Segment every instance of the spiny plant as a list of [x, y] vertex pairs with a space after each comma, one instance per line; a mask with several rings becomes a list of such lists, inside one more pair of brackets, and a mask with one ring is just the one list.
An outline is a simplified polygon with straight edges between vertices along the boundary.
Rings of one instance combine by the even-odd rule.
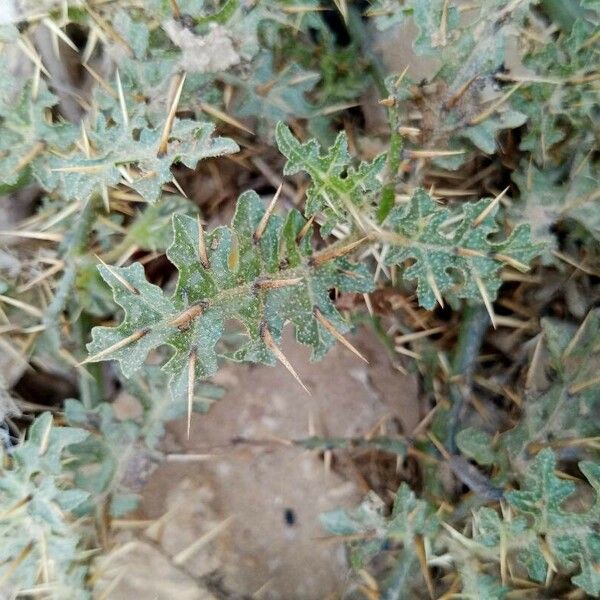
[[[299, 379], [277, 345], [286, 321], [294, 325], [297, 340], [312, 347], [312, 359], [319, 359], [337, 339], [348, 343], [342, 336], [349, 328], [330, 298], [330, 291], [364, 293], [374, 289], [367, 265], [348, 257], [368, 245], [385, 244], [387, 248], [386, 264], [400, 267], [410, 258], [415, 262], [403, 272], [407, 280], [416, 280], [418, 301], [427, 309], [444, 303], [443, 297], [485, 302], [490, 308], [501, 282], [497, 274], [505, 263], [527, 271], [529, 262], [539, 251], [529, 240], [529, 226], [519, 226], [507, 239], [497, 242], [488, 239], [499, 230], [495, 218], [498, 201], [489, 198], [465, 207], [457, 215], [437, 205], [425, 191], [417, 190], [406, 207], [395, 208], [381, 225], [375, 224], [376, 197], [370, 192], [378, 186], [374, 176], [383, 164], [379, 158], [369, 165], [351, 166], [343, 133], [324, 157], [313, 139], [302, 146], [282, 124], [277, 129], [278, 143], [288, 159], [284, 172], [293, 173], [305, 169], [312, 179], [307, 205], [307, 221], [296, 209], [289, 212], [285, 220], [273, 213], [277, 195], [266, 210], [258, 195], [247, 191], [238, 200], [231, 228], [220, 227], [206, 234], [200, 222], [184, 215], [173, 218], [174, 241], [166, 253], [180, 274], [173, 296], [167, 299], [161, 289], [147, 282], [140, 264], [123, 268], [100, 266], [101, 274], [113, 290], [114, 300], [124, 309], [125, 319], [118, 328], [94, 328], [89, 361], [117, 359], [126, 377], [140, 368], [149, 351], [165, 343], [176, 350], [164, 369], [171, 375], [171, 388], [175, 398], [186, 394], [191, 407], [196, 379], [214, 374], [217, 368], [216, 344], [223, 335], [225, 320], [234, 319], [242, 324], [248, 339], [241, 347], [229, 353], [229, 358], [271, 364], [278, 359]], [[347, 239], [316, 251], [311, 243], [313, 215], [322, 208], [330, 209], [327, 218], [352, 229]]]
[[[29, 418], [47, 398], [20, 399], [6, 376], [0, 383], [1, 448], [0, 503], [0, 587], [15, 594], [57, 598], [91, 598], [99, 576], [95, 563], [110, 522], [136, 507], [145, 477], [165, 456], [160, 444], [168, 420], [200, 413], [224, 392], [209, 381], [224, 360], [283, 365], [301, 383], [300, 376], [280, 349], [286, 324], [319, 361], [337, 342], [364, 359], [345, 336], [361, 321], [371, 324], [392, 356], [408, 355], [430, 412], [413, 434], [299, 438], [289, 443], [312, 451], [392, 454], [403, 482], [387, 507], [396, 472], [356, 510], [324, 514], [323, 526], [349, 541], [355, 588], [368, 598], [443, 597], [504, 598], [523, 593], [600, 595], [598, 432], [598, 231], [598, 8], [592, 0], [496, 0], [472, 4], [443, 0], [350, 2], [201, 0], [7, 2], [0, 31], [0, 137], [0, 192], [28, 215], [0, 232], [13, 245], [0, 253], [0, 343], [19, 362], [78, 385], [51, 413]], [[436, 62], [425, 79], [416, 79], [411, 66], [391, 73], [376, 50], [377, 31], [400, 26], [409, 20], [417, 27], [413, 51]], [[138, 416], [123, 419], [112, 402], [121, 386], [140, 403]], [[228, 226], [217, 211], [241, 190]], [[382, 310], [375, 301], [389, 296], [391, 308]], [[389, 130], [378, 124], [386, 112]]]
[[323, 514], [322, 523], [333, 534], [359, 540], [350, 543], [355, 568], [360, 569], [385, 548], [390, 566], [381, 591], [383, 597], [409, 597], [409, 593], [416, 593], [414, 586], [421, 585], [419, 571], [433, 598], [435, 593], [430, 564], [457, 571], [452, 587], [466, 597], [504, 599], [514, 589], [510, 582], [525, 576], [539, 584], [549, 583], [554, 575], [574, 573], [571, 583], [596, 598], [600, 593], [600, 580], [596, 567], [600, 539], [597, 529], [600, 518], [600, 470], [596, 462], [586, 461], [579, 463], [593, 497], [587, 509], [574, 511], [564, 507], [573, 498], [577, 488], [574, 482], [556, 477], [556, 459], [551, 449], [544, 449], [539, 453], [526, 472], [519, 489], [507, 492], [501, 512], [485, 506], [474, 512], [466, 535], [435, 515], [433, 507], [418, 499], [404, 483], [397, 492], [391, 515], [385, 516], [383, 503], [375, 497], [367, 500], [353, 512], [338, 510]]

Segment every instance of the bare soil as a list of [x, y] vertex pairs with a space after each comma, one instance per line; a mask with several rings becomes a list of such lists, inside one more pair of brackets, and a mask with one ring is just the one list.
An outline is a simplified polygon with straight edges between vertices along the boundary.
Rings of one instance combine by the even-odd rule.
[[[288, 336], [282, 349], [312, 393], [309, 397], [282, 366], [274, 368], [226, 365], [217, 378], [228, 391], [224, 397], [205, 415], [194, 415], [188, 440], [185, 420], [171, 424], [169, 445], [184, 453], [210, 455], [206, 460], [182, 463], [166, 462], [155, 471], [143, 491], [142, 510], [148, 518], [159, 519], [137, 546], [152, 556], [140, 556], [140, 565], [158, 564], [156, 570], [147, 566], [143, 577], [127, 578], [127, 589], [115, 590], [115, 598], [135, 597], [166, 598], [152, 576], [165, 579], [165, 569], [173, 569], [183, 598], [214, 598], [320, 599], [339, 597], [349, 573], [343, 546], [329, 541], [319, 523], [319, 515], [330, 508], [355, 506], [364, 492], [359, 474], [329, 468], [321, 453], [287, 445], [284, 440], [307, 437], [311, 434], [330, 436], [362, 436], [391, 418], [409, 433], [419, 421], [416, 379], [393, 368], [383, 348], [371, 333], [364, 328], [350, 339], [369, 360], [368, 366], [338, 344], [321, 363], [310, 363], [307, 351]], [[168, 562], [161, 574], [159, 552]]]

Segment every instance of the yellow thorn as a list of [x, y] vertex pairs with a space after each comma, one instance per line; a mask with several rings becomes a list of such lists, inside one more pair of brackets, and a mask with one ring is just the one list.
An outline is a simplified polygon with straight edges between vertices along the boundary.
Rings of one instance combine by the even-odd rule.
[[432, 150], [418, 149], [416, 150], [408, 150], [407, 153], [410, 158], [434, 158], [439, 157], [454, 156], [464, 154], [466, 150], [458, 150], [454, 151], [450, 150]]
[[136, 288], [119, 274], [113, 267], [107, 264], [97, 255], [95, 256], [98, 260], [111, 274], [116, 279], [130, 292], [133, 294], [139, 295], [139, 290]]
[[497, 205], [507, 192], [511, 186], [507, 186], [504, 190], [493, 199], [488, 205], [476, 218], [473, 222], [473, 226], [476, 227], [480, 225]]
[[600, 385], [600, 375], [586, 381], [570, 386], [568, 389], [569, 394], [573, 395], [581, 392], [591, 387], [595, 386]]
[[200, 215], [197, 215], [198, 237], [198, 248], [199, 260], [204, 269], [208, 270], [210, 269], [210, 265], [207, 252], [204, 233], [202, 224], [200, 219]]
[[313, 313], [320, 324], [332, 335], [348, 349], [366, 363], [369, 364], [369, 361], [335, 328], [333, 324], [326, 319], [318, 307], [313, 307]]
[[501, 105], [505, 103], [507, 99], [523, 85], [523, 82], [518, 82], [506, 93], [497, 101], [493, 103], [490, 107], [483, 111], [478, 115], [471, 119], [468, 124], [472, 126], [481, 123], [494, 113]]
[[414, 539], [415, 548], [420, 566], [427, 588], [430, 598], [433, 600], [434, 596], [433, 582], [427, 565], [427, 561], [425, 545], [423, 537], [421, 535], [417, 535]]
[[195, 373], [197, 355], [195, 349], [189, 354], [188, 373], [187, 402], [187, 438], [189, 441], [190, 435], [191, 421], [193, 405], [194, 395]]
[[349, 253], [362, 244], [362, 243], [369, 238], [366, 236], [343, 247], [333, 246], [320, 253], [313, 256], [310, 262], [313, 266], [318, 266], [330, 260], [336, 259]]
[[220, 120], [245, 132], [251, 135], [254, 135], [254, 132], [238, 120], [217, 108], [207, 103], [201, 102], [199, 106], [202, 111], [216, 119]]
[[87, 158], [90, 158], [91, 154], [91, 150], [88, 136], [86, 131], [85, 126], [83, 119], [82, 119], [80, 123], [81, 128], [82, 142], [85, 154]]
[[43, 18], [42, 22], [49, 30], [53, 32], [66, 44], [77, 53], [80, 53], [77, 47], [74, 43], [63, 30], [58, 27], [52, 20], [47, 18]]
[[301, 228], [296, 237], [296, 243], [300, 243], [301, 241], [305, 236], [308, 232], [315, 218], [315, 215], [312, 215]]
[[474, 278], [487, 311], [490, 317], [491, 323], [495, 330], [497, 326], [495, 315], [492, 304], [486, 290], [483, 282], [478, 275], [474, 275]]
[[12, 174], [18, 173], [19, 172], [33, 161], [38, 156], [43, 152], [46, 146], [44, 142], [39, 141], [22, 157], [20, 159], [17, 164], [13, 169]]
[[262, 322], [260, 330], [260, 334], [261, 338], [267, 347], [276, 357], [290, 373], [307, 393], [311, 396], [311, 393], [301, 380], [292, 366], [281, 350], [276, 344], [265, 322]]
[[529, 266], [507, 255], [499, 253], [495, 253], [493, 256], [495, 259], [505, 263], [508, 265], [521, 272], [526, 272], [530, 270]]
[[97, 362], [113, 352], [121, 349], [132, 343], [137, 341], [146, 335], [149, 331], [149, 329], [143, 329], [135, 332], [126, 338], [101, 351], [95, 355], [89, 357], [79, 364], [81, 365], [93, 362]]
[[24, 302], [4, 295], [0, 295], [0, 301], [15, 307], [33, 316], [41, 319], [43, 317], [43, 313], [40, 310], [33, 306]]
[[192, 320], [201, 315], [204, 311], [206, 307], [205, 303], [201, 302], [190, 306], [173, 319], [168, 322], [169, 326], [176, 327], [182, 329], [187, 328]]
[[302, 276], [297, 278], [284, 279], [278, 280], [266, 279], [260, 280], [255, 283], [256, 288], [261, 289], [276, 289], [289, 286], [297, 285], [303, 281]]
[[53, 419], [52, 415], [45, 430], [42, 435], [38, 451], [38, 456], [43, 456], [45, 453], [47, 451], [51, 432], [53, 425]]
[[164, 156], [167, 152], [168, 148], [168, 139], [171, 132], [184, 84], [186, 79], [186, 72], [178, 75], [179, 79], [175, 92], [160, 139], [157, 154], [158, 157]]
[[256, 244], [261, 238], [267, 226], [270, 217], [275, 207], [275, 205], [280, 195], [283, 185], [283, 181], [279, 186], [270, 203], [267, 209], [263, 215], [257, 227], [253, 237]]
[[126, 105], [124, 94], [120, 77], [119, 71], [117, 68], [116, 73], [116, 80], [118, 96], [120, 106], [123, 118], [123, 123], [125, 128], [129, 128], [129, 118]]
[[101, 194], [104, 208], [106, 212], [106, 213], [110, 213], [110, 200], [109, 196], [108, 187], [103, 183], [101, 186]]
[[91, 67], [88, 64], [84, 63], [83, 66], [89, 73], [93, 78], [108, 94], [114, 98], [117, 98], [118, 96], [117, 92], [114, 89], [104, 78]]
[[435, 297], [437, 301], [443, 309], [444, 303], [443, 298], [435, 280], [435, 279], [431, 270], [428, 270], [427, 275], [427, 282], [431, 288]]
[[183, 564], [203, 547], [208, 543], [220, 535], [229, 525], [236, 516], [231, 515], [217, 525], [212, 529], [175, 555], [172, 560], [175, 565], [180, 566]]
[[32, 550], [34, 546], [33, 542], [30, 542], [23, 548], [9, 566], [0, 577], [0, 588], [4, 586], [5, 583], [11, 579], [13, 575], [25, 558], [29, 555]]

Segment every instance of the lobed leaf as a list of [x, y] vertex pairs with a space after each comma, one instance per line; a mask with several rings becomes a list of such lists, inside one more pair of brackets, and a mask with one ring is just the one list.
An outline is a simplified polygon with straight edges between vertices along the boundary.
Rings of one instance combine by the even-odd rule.
[[278, 215], [270, 215], [259, 238], [257, 234], [267, 213], [257, 193], [247, 191], [239, 199], [231, 227], [219, 227], [201, 236], [197, 220], [185, 215], [176, 215], [173, 220], [174, 240], [166, 254], [180, 272], [176, 288], [172, 297], [166, 297], [161, 289], [146, 280], [141, 265], [135, 264], [124, 268], [100, 266], [100, 273], [113, 290], [114, 299], [125, 311], [123, 322], [117, 327], [94, 327], [88, 350], [92, 356], [89, 360], [118, 360], [125, 376], [129, 376], [141, 366], [149, 351], [163, 345], [172, 346], [174, 354], [164, 368], [171, 376], [171, 390], [175, 397], [181, 396], [189, 386], [189, 369], [193, 368], [194, 378], [204, 378], [216, 373], [218, 355], [215, 347], [223, 335], [225, 322], [232, 319], [238, 321], [245, 330], [245, 344], [227, 354], [231, 359], [274, 364], [276, 356], [265, 339], [265, 327], [275, 341], [279, 340], [285, 323], [289, 321], [294, 325], [298, 341], [311, 347], [313, 360], [322, 357], [335, 342], [335, 336], [316, 318], [315, 309], [342, 334], [349, 328], [330, 298], [330, 290], [364, 292], [372, 289], [371, 275], [365, 267], [341, 257], [318, 261], [311, 250], [309, 234], [296, 240], [306, 222], [297, 211], [291, 211], [284, 222]]
[[492, 199], [483, 199], [476, 203], [463, 205], [458, 225], [452, 225], [452, 213], [447, 208], [440, 208], [424, 190], [420, 189], [415, 192], [408, 205], [394, 208], [385, 222], [394, 232], [386, 237], [391, 247], [384, 261], [389, 265], [401, 265], [408, 260], [414, 261], [404, 271], [404, 277], [409, 280], [416, 280], [419, 303], [425, 308], [432, 309], [441, 296], [448, 295], [478, 301], [482, 300], [482, 287], [489, 299], [494, 299], [501, 284], [499, 273], [505, 263], [526, 266], [540, 252], [540, 246], [530, 242], [529, 225], [518, 226], [504, 241], [496, 242], [489, 238], [500, 230], [495, 218], [497, 211]]

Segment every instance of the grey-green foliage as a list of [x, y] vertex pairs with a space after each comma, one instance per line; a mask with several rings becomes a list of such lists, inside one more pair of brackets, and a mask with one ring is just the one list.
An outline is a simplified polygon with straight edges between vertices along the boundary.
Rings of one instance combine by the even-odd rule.
[[88, 433], [75, 427], [54, 427], [51, 413], [44, 413], [31, 424], [26, 440], [10, 450], [0, 449], [0, 578], [3, 590], [19, 592], [29, 589], [33, 595], [37, 589], [45, 592], [46, 597], [54, 599], [83, 600], [91, 596], [85, 585], [87, 569], [85, 563], [85, 540], [81, 531], [76, 525], [79, 510], [88, 499], [88, 493], [75, 485], [67, 465], [69, 447], [84, 440]]
[[600, 414], [600, 383], [597, 378], [600, 361], [600, 349], [598, 342], [600, 331], [600, 310], [593, 309], [578, 329], [563, 323], [547, 319], [542, 322], [543, 340], [547, 357], [542, 363], [533, 366], [536, 370], [546, 369], [551, 381], [541, 386], [534, 384], [526, 392], [527, 403], [520, 423], [501, 437], [500, 447], [515, 459], [526, 454], [528, 445], [544, 444], [563, 439], [577, 439], [596, 435]]
[[369, 163], [363, 162], [356, 168], [352, 166], [352, 160], [348, 150], [347, 134], [341, 132], [326, 154], [322, 154], [317, 140], [311, 139], [303, 144], [299, 142], [284, 123], [278, 123], [276, 130], [276, 139], [279, 150], [287, 159], [284, 169], [284, 175], [292, 175], [302, 171], [309, 174], [312, 184], [307, 193], [305, 212], [309, 217], [321, 211], [326, 219], [322, 233], [327, 234], [338, 223], [350, 223], [362, 209], [370, 209], [369, 204], [377, 200], [376, 193], [382, 188], [378, 177], [384, 165], [386, 156], [382, 154]]
[[440, 524], [425, 501], [419, 500], [408, 486], [404, 484], [397, 490], [391, 515], [385, 517], [384, 504], [375, 494], [369, 497], [356, 509], [350, 512], [339, 509], [324, 513], [321, 517], [322, 524], [331, 534], [343, 536], [355, 536], [360, 540], [363, 535], [364, 539], [356, 544], [354, 556], [356, 565], [381, 550], [385, 542], [401, 546], [413, 552], [416, 537], [432, 539], [438, 530]]
[[[434, 158], [435, 163], [447, 169], [456, 169], [479, 153], [494, 155], [498, 149], [498, 136], [502, 131], [522, 126], [527, 120], [527, 114], [500, 99], [510, 88], [501, 89], [495, 75], [507, 58], [507, 43], [528, 13], [529, 2], [513, 3], [502, 1], [483, 2], [469, 11], [461, 11], [460, 3], [441, 0], [418, 1], [401, 3], [383, 2], [372, 10], [388, 13], [387, 23], [398, 22], [409, 16], [420, 31], [412, 45], [416, 53], [436, 59], [436, 66], [428, 80], [420, 83], [411, 77], [410, 71], [402, 76], [389, 76], [386, 86], [400, 109], [402, 125], [408, 120], [410, 113], [418, 112], [421, 118], [415, 124], [422, 130], [416, 147], [455, 152], [451, 155]], [[376, 17], [381, 26], [381, 17]], [[408, 139], [406, 145], [412, 145]]]
[[597, 462], [585, 461], [578, 465], [594, 491], [594, 499], [589, 510], [575, 511], [565, 507], [566, 501], [573, 500], [577, 487], [572, 481], [561, 479], [555, 475], [556, 463], [554, 453], [549, 449], [544, 449], [537, 456], [527, 471], [518, 491], [510, 491], [505, 497], [515, 513], [510, 521], [503, 520], [493, 509], [483, 508], [474, 517], [477, 524], [477, 533], [473, 539], [482, 545], [499, 561], [503, 551], [517, 558], [526, 569], [528, 576], [534, 581], [545, 582], [549, 569], [575, 573], [572, 579], [573, 583], [595, 597], [600, 596], [600, 577], [596, 566], [600, 557], [600, 536], [597, 531], [600, 520], [600, 471]]
[[490, 208], [491, 198], [463, 205], [461, 215], [439, 206], [424, 190], [417, 190], [408, 205], [396, 207], [386, 219], [393, 233], [386, 238], [391, 246], [384, 262], [389, 265], [403, 265], [407, 259], [415, 260], [402, 274], [407, 280], [417, 280], [417, 294], [421, 305], [429, 309], [434, 308], [440, 296], [480, 300], [484, 294], [488, 298], [495, 298], [501, 283], [499, 273], [502, 265], [508, 263], [522, 270], [527, 270], [529, 264], [541, 249], [538, 245], [532, 244], [528, 225], [522, 225], [514, 229], [509, 237], [499, 242], [489, 239], [500, 230], [496, 220], [497, 206]]
[[517, 220], [532, 224], [532, 238], [544, 244], [543, 257], [546, 263], [553, 261], [552, 250], [558, 249], [558, 242], [552, 230], [558, 225], [565, 227], [572, 231], [578, 228], [583, 232], [576, 236], [579, 241], [586, 242], [592, 251], [595, 242], [600, 239], [600, 221], [597, 192], [600, 181], [596, 167], [589, 159], [579, 154], [566, 179], [562, 169], [552, 168], [540, 169], [533, 165], [522, 165], [521, 170], [513, 172], [512, 177], [520, 192], [519, 201], [513, 206], [511, 212]]
[[[225, 138], [213, 138], [214, 125], [190, 120], [175, 120], [168, 136], [169, 141], [164, 151], [161, 146], [162, 127], [149, 127], [141, 113], [130, 115], [126, 123], [122, 114], [114, 108], [108, 115], [99, 114], [89, 137], [93, 150], [88, 157], [80, 152], [53, 160], [48, 171], [40, 176], [41, 181], [47, 189], [60, 188], [65, 198], [85, 200], [121, 183], [133, 189], [149, 202], [155, 202], [159, 199], [163, 185], [172, 181], [171, 165], [180, 162], [193, 170], [201, 159], [237, 152], [238, 146], [232, 140]], [[131, 166], [136, 170], [129, 175], [124, 175], [120, 168]]]
[[246, 343], [228, 354], [232, 359], [273, 364], [276, 359], [269, 340], [279, 341], [285, 322], [290, 321], [295, 328], [298, 341], [312, 347], [314, 359], [320, 358], [335, 343], [335, 338], [318, 320], [315, 311], [342, 333], [350, 328], [330, 300], [329, 290], [365, 292], [373, 288], [371, 277], [366, 267], [343, 258], [312, 255], [310, 230], [301, 232], [306, 220], [296, 211], [291, 211], [285, 220], [273, 214], [264, 223], [265, 207], [255, 192], [247, 192], [239, 198], [231, 228], [219, 227], [199, 238], [198, 220], [181, 215], [173, 219], [174, 240], [166, 254], [179, 271], [177, 287], [172, 297], [166, 297], [161, 289], [147, 282], [142, 268], [138, 263], [124, 268], [100, 267], [101, 274], [113, 290], [115, 301], [125, 310], [125, 319], [118, 328], [96, 327], [88, 348], [93, 360], [117, 359], [126, 377], [139, 369], [150, 350], [166, 343], [176, 351], [164, 368], [170, 374], [173, 396], [178, 397], [189, 392], [189, 369], [193, 370], [194, 378], [206, 378], [216, 372], [218, 355], [216, 346], [223, 335], [225, 320], [236, 319], [244, 328]]
[[[354, 568], [362, 568], [370, 557], [386, 548], [387, 552], [397, 552], [406, 569], [407, 563], [414, 562], [417, 537], [429, 542], [429, 561], [435, 561], [436, 557], [449, 556], [460, 575], [463, 595], [480, 598], [506, 598], [512, 587], [509, 582], [501, 583], [501, 563], [509, 563], [515, 576], [529, 577], [533, 582], [544, 583], [550, 570], [572, 575], [572, 583], [594, 597], [600, 596], [600, 578], [596, 566], [600, 556], [600, 536], [597, 531], [600, 520], [600, 470], [597, 463], [583, 460], [579, 466], [594, 495], [587, 508], [576, 510], [567, 507], [566, 503], [575, 499], [577, 486], [572, 482], [555, 476], [556, 462], [553, 451], [545, 448], [537, 456], [520, 482], [520, 488], [505, 495], [512, 512], [510, 518], [489, 507], [480, 508], [472, 515], [472, 537], [468, 538], [455, 532], [450, 535], [442, 534], [439, 522], [426, 502], [416, 499], [413, 492], [403, 483], [399, 490], [389, 519], [383, 515], [383, 503], [376, 498], [367, 499], [359, 508], [351, 512], [336, 510], [323, 514], [323, 526], [334, 535], [353, 536], [357, 540], [350, 543]], [[480, 572], [481, 562], [489, 564], [486, 575]], [[408, 581], [414, 586], [414, 572]]]

